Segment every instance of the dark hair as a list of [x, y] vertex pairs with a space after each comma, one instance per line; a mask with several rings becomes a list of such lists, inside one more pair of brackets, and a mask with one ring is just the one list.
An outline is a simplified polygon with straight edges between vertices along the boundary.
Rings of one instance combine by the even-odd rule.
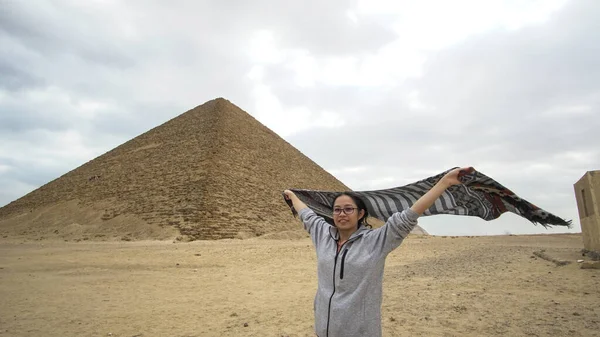
[[336, 199], [344, 195], [350, 197], [356, 205], [358, 209], [357, 211], [359, 214], [362, 209], [364, 211], [364, 215], [358, 221], [358, 226], [363, 225], [367, 227], [371, 228], [371, 224], [368, 224], [367, 219], [369, 217], [368, 208], [367, 210], [366, 205], [364, 202], [360, 197], [355, 194], [351, 192], [342, 192], [335, 194], [332, 203], [332, 209]]

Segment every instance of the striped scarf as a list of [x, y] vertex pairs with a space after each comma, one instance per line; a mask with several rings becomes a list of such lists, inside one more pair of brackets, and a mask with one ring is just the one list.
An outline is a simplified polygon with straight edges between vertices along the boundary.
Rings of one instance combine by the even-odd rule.
[[[571, 222], [560, 218], [538, 207], [523, 199], [496, 181], [472, 168], [460, 171], [459, 180], [462, 184], [449, 187], [435, 203], [423, 213], [423, 216], [442, 214], [473, 216], [489, 221], [497, 218], [505, 212], [511, 212], [525, 218], [535, 224], [540, 224], [547, 228], [553, 226], [564, 226], [571, 227]], [[352, 192], [364, 201], [370, 216], [385, 222], [392, 214], [409, 208], [422, 196], [434, 186], [449, 170], [434, 176], [404, 186], [381, 190]], [[303, 202], [311, 209], [333, 225], [332, 212], [334, 199], [339, 192], [298, 189], [289, 189]], [[295, 217], [297, 214], [290, 200], [284, 199]]]

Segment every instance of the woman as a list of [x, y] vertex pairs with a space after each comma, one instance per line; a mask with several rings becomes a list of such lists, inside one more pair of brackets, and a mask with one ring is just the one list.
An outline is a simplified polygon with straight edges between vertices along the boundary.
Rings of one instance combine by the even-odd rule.
[[460, 184], [458, 173], [464, 169], [457, 168], [447, 173], [441, 180], [408, 209], [393, 214], [382, 227], [373, 230], [366, 227], [367, 210], [363, 201], [350, 193], [342, 193], [335, 198], [333, 206], [333, 218], [335, 226], [331, 226], [309, 208], [290, 190], [284, 191], [286, 199], [291, 200], [294, 208], [298, 213], [315, 246], [318, 262], [318, 287], [314, 302], [315, 324], [315, 331], [318, 337], [381, 336], [381, 319], [382, 283], [385, 259], [389, 253], [400, 245], [403, 240], [417, 224], [418, 217], [434, 203], [449, 186]]

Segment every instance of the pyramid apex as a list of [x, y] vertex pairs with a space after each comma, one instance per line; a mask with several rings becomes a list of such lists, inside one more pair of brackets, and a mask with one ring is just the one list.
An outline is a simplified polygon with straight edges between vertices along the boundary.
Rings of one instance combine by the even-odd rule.
[[226, 103], [224, 102], [230, 103], [231, 103], [231, 102], [223, 97], [217, 97], [212, 100], [212, 102], [221, 102]]
[[219, 110], [228, 110], [232, 108], [239, 109], [241, 109], [240, 108], [229, 100], [223, 97], [217, 97], [202, 104], [196, 107], [197, 108], [201, 108], [201, 107], [210, 109], [212, 108], [213, 109], [217, 108]]
[[235, 105], [232, 102], [227, 99], [223, 97], [218, 97], [204, 104], [209, 103], [226, 104]]

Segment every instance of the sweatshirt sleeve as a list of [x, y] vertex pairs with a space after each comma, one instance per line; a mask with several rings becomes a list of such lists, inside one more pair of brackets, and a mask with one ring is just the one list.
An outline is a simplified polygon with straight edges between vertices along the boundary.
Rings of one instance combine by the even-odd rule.
[[372, 233], [376, 247], [374, 248], [379, 248], [384, 256], [388, 254], [399, 246], [402, 242], [416, 226], [418, 222], [419, 214], [409, 208], [393, 214], [382, 227], [375, 229]]
[[312, 210], [309, 208], [304, 208], [298, 212], [299, 217], [303, 224], [304, 228], [310, 235], [315, 245], [316, 245], [325, 237], [329, 234], [330, 224], [326, 222], [324, 218], [318, 215]]

